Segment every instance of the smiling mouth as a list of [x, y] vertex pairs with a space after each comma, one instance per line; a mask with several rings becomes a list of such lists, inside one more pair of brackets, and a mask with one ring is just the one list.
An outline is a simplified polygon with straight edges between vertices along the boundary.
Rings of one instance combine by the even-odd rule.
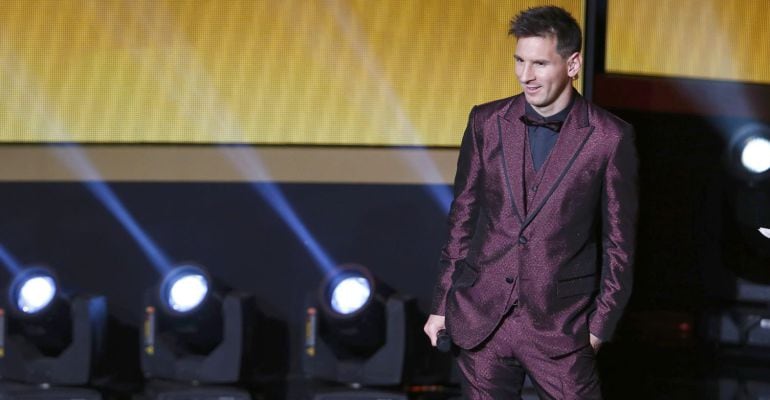
[[535, 92], [541, 88], [540, 86], [524, 86], [524, 90], [529, 93], [531, 93]]

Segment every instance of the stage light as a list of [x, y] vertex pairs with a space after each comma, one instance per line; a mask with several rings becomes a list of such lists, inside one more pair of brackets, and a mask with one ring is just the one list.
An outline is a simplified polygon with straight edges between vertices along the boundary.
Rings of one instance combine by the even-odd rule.
[[12, 284], [10, 292], [12, 297], [11, 303], [16, 305], [17, 309], [22, 312], [28, 314], [36, 314], [50, 305], [57, 292], [57, 285], [52, 275], [47, 271], [43, 269], [26, 270], [17, 276]]
[[321, 321], [320, 328], [326, 335], [337, 356], [343, 359], [368, 356], [379, 350], [386, 340], [386, 301], [394, 291], [374, 278], [367, 269], [358, 265], [345, 265], [328, 275], [320, 285], [317, 300], [325, 318]]
[[334, 311], [343, 315], [348, 315], [356, 312], [365, 306], [371, 297], [371, 284], [367, 278], [356, 273], [348, 275], [344, 274], [339, 275], [329, 286], [331, 291], [331, 306]]
[[750, 182], [755, 182], [767, 178], [770, 174], [770, 127], [762, 124], [751, 123], [742, 126], [733, 133], [729, 142], [729, 158], [731, 170], [739, 177]]
[[[314, 394], [315, 400], [343, 398], [374, 399], [407, 399], [406, 394], [401, 390], [405, 384], [417, 382], [424, 383], [434, 383], [444, 377], [449, 368], [450, 361], [447, 355], [431, 351], [428, 341], [416, 336], [420, 333], [419, 322], [424, 317], [418, 310], [414, 299], [399, 294], [379, 280], [365, 267], [353, 264], [346, 264], [338, 267], [324, 278], [316, 291], [307, 296], [305, 350], [303, 356], [303, 368], [308, 377], [332, 384], [328, 387], [318, 389]], [[332, 387], [334, 383], [361, 388], [356, 390]], [[423, 373], [430, 369], [433, 381]], [[382, 388], [391, 389], [385, 396]], [[376, 386], [379, 390], [365, 389]]]
[[188, 313], [199, 307], [205, 299], [209, 289], [209, 280], [200, 268], [192, 266], [184, 266], [173, 270], [166, 275], [161, 285], [161, 297], [164, 301], [164, 304], [172, 310], [179, 313]]
[[702, 237], [704, 241], [699, 247], [703, 255], [705, 293], [709, 307], [702, 313], [704, 338], [727, 348], [734, 354], [751, 358], [770, 348], [770, 331], [759, 322], [770, 319], [767, 309], [770, 304], [770, 247], [767, 240], [770, 234], [766, 227], [770, 226], [770, 141], [770, 126], [753, 123], [744, 125], [734, 131], [728, 144], [729, 175], [714, 182], [711, 196], [704, 201], [706, 208], [703, 213], [705, 228]]
[[760, 137], [751, 137], [745, 143], [741, 155], [741, 162], [746, 169], [752, 173], [760, 174], [765, 172], [770, 169], [770, 140]]
[[108, 368], [104, 362], [107, 321], [106, 302], [104, 297], [82, 295], [61, 290], [56, 277], [48, 268], [33, 267], [20, 270], [8, 287], [7, 299], [8, 313], [0, 307], [0, 375], [3, 379], [0, 389], [0, 396], [5, 395], [15, 398], [72, 398], [75, 394], [83, 399], [100, 399], [101, 395], [94, 390], [72, 386], [87, 385], [97, 373], [104, 377]]
[[57, 281], [52, 272], [46, 268], [34, 267], [21, 270], [14, 278], [8, 288], [8, 302], [10, 310], [9, 317], [9, 325], [18, 336], [31, 345], [44, 356], [57, 357], [65, 350], [72, 340], [72, 323], [69, 313], [70, 306], [69, 297], [61, 293], [57, 288]]
[[[149, 380], [145, 387], [145, 397], [152, 399], [189, 398], [191, 392], [201, 399], [240, 398], [250, 398], [247, 390], [240, 389], [238, 385], [252, 385], [257, 372], [259, 352], [256, 331], [263, 319], [257, 308], [254, 297], [235, 291], [212, 278], [203, 268], [193, 265], [183, 265], [170, 270], [157, 285], [147, 290], [145, 297], [145, 318], [141, 357], [141, 366], [144, 376]], [[233, 385], [228, 387], [221, 384]]]

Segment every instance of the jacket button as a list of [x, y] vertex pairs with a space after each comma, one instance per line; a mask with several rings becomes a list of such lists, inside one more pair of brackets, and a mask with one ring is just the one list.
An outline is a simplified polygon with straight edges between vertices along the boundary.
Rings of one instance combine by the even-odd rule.
[[506, 277], [505, 280], [508, 284], [512, 284], [514, 280], [512, 277]]
[[522, 244], [526, 244], [528, 240], [527, 239], [526, 237], [522, 236], [520, 236], [518, 240], [519, 243]]

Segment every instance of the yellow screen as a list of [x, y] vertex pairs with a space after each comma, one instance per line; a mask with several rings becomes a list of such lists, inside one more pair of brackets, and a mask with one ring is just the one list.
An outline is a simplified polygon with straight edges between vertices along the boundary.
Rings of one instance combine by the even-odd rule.
[[730, 80], [770, 84], [770, 3], [766, 0], [608, 0], [606, 70], [611, 73]]
[[523, 8], [546, 3], [563, 6], [583, 23], [583, 1], [409, 0], [3, 0], [0, 9], [0, 136], [1, 142], [158, 143], [206, 143], [457, 146], [471, 105], [516, 94], [520, 89], [514, 78], [512, 57], [515, 40], [507, 36], [508, 20]]

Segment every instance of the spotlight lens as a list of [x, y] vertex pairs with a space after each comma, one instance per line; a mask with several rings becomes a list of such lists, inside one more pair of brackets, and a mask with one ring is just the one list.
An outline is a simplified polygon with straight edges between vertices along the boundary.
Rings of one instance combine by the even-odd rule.
[[170, 285], [170, 289], [168, 293], [168, 304], [173, 310], [184, 313], [196, 308], [204, 299], [208, 291], [208, 283], [205, 277], [199, 274], [182, 275]]
[[34, 314], [46, 308], [52, 301], [56, 293], [56, 285], [54, 281], [51, 277], [38, 275], [30, 278], [21, 283], [17, 298], [17, 303], [18, 309], [28, 314]]
[[349, 277], [341, 280], [333, 289], [331, 299], [331, 305], [334, 311], [344, 315], [350, 314], [359, 310], [368, 300], [371, 294], [371, 287], [369, 281], [363, 277]]
[[759, 174], [770, 170], [770, 143], [767, 139], [754, 137], [748, 140], [743, 149], [741, 155], [741, 161], [744, 167], [750, 172]]

